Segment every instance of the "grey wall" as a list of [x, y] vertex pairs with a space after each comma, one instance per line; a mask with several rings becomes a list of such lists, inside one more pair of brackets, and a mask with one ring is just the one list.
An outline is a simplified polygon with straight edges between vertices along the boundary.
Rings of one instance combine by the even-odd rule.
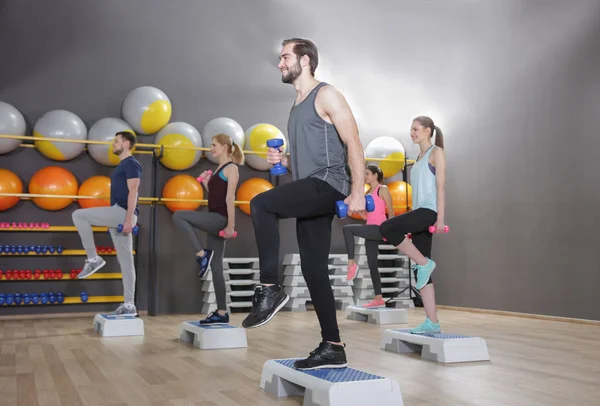
[[[411, 119], [418, 114], [430, 114], [445, 132], [448, 159], [447, 220], [453, 233], [435, 238], [434, 255], [439, 264], [436, 278], [439, 303], [453, 305], [600, 319], [597, 230], [600, 193], [593, 178], [600, 170], [594, 147], [598, 146], [600, 2], [591, 0], [566, 3], [558, 1], [434, 2], [235, 1], [221, 2], [139, 0], [119, 1], [56, 0], [48, 3], [29, 0], [0, 1], [0, 49], [4, 50], [0, 72], [0, 99], [20, 108], [31, 124], [47, 110], [59, 108], [75, 112], [89, 125], [106, 116], [119, 117], [121, 102], [132, 88], [148, 84], [164, 90], [173, 101], [173, 121], [186, 121], [201, 130], [205, 123], [218, 116], [230, 116], [246, 128], [260, 122], [272, 123], [284, 131], [294, 88], [282, 84], [276, 66], [280, 39], [293, 36], [309, 36], [319, 45], [322, 60], [316, 76], [342, 89], [357, 116], [364, 146], [377, 135], [392, 135], [403, 142], [411, 158], [417, 154], [407, 135]], [[160, 312], [198, 312], [196, 270], [188, 244], [173, 227], [168, 209], [159, 206]], [[38, 167], [54, 164], [28, 148], [0, 157], [0, 167], [14, 167], [25, 182]], [[256, 246], [250, 242], [252, 226], [248, 217], [238, 210], [237, 222], [241, 237], [228, 244], [227, 256], [256, 256]], [[64, 165], [76, 169], [80, 182], [95, 172], [110, 173], [85, 155]], [[282, 252], [297, 252], [293, 220], [282, 221]], [[16, 210], [0, 214], [0, 218], [47, 216], [28, 202], [22, 202]], [[146, 304], [147, 261], [140, 257], [139, 299], [143, 308]], [[345, 222], [336, 221], [331, 252], [344, 252], [340, 229]], [[213, 165], [204, 159], [189, 173], [196, 174]], [[160, 168], [160, 187], [175, 172]], [[267, 175], [245, 167], [241, 178]], [[141, 224], [149, 224], [149, 207], [142, 207]], [[142, 195], [150, 195], [150, 178], [143, 179]], [[141, 234], [140, 250], [147, 252], [148, 235]], [[55, 217], [66, 223], [69, 218], [68, 210]], [[150, 159], [140, 157], [149, 175]], [[153, 136], [142, 136], [142, 142], [152, 142]]]

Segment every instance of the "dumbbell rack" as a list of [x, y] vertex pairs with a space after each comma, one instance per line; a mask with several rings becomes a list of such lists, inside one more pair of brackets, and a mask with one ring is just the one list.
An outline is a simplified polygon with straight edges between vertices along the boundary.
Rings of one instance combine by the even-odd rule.
[[[5, 266], [7, 257], [37, 257], [60, 256], [68, 257], [81, 256], [86, 256], [85, 250], [79, 249], [66, 249], [60, 250], [47, 248], [49, 246], [30, 245], [0, 244], [0, 259], [3, 269], [0, 278], [0, 314], [8, 315], [14, 313], [13, 308], [18, 308], [19, 312], [40, 313], [39, 307], [43, 307], [42, 313], [49, 309], [48, 314], [56, 310], [55, 306], [119, 303], [124, 301], [123, 295], [117, 296], [90, 295], [81, 287], [89, 280], [93, 281], [104, 280], [122, 280], [121, 272], [106, 272], [102, 269], [84, 280], [77, 279], [77, 274], [82, 271], [74, 269], [70, 272], [18, 270], [14, 269], [9, 280], [6, 272], [15, 266]], [[45, 233], [78, 232], [74, 226], [49, 226], [45, 228], [29, 228], [26, 223], [24, 227], [0, 227], [0, 234], [17, 233]], [[27, 288], [27, 293], [15, 292], [13, 285], [25, 283], [42, 282], [50, 283], [55, 282], [63, 285], [67, 282], [66, 289], [60, 290], [79, 291], [78, 294], [67, 294], [51, 289], [47, 292], [38, 293], [38, 289]], [[134, 261], [137, 270], [138, 259], [136, 255], [139, 241], [135, 238]], [[91, 227], [94, 232], [108, 232], [108, 227]], [[99, 250], [99, 256], [116, 256], [115, 252], [106, 253]], [[83, 263], [83, 259], [77, 263], [79, 268]], [[2, 238], [2, 242], [8, 242], [7, 238]]]

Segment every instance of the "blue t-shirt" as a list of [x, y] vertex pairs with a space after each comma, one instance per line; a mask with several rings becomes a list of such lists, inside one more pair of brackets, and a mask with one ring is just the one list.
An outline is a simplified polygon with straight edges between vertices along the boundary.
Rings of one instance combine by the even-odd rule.
[[[131, 156], [121, 161], [114, 171], [111, 177], [111, 206], [117, 204], [121, 207], [127, 210], [127, 206], [129, 191], [127, 183], [127, 179], [141, 178], [142, 168], [139, 162], [132, 156]], [[139, 212], [136, 201], [136, 206], [134, 214], [138, 216]]]

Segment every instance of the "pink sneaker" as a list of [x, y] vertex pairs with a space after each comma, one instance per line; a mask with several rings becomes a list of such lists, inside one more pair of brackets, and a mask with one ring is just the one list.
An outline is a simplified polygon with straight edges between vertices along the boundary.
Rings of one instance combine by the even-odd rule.
[[348, 271], [346, 280], [349, 281], [351, 281], [356, 277], [358, 269], [358, 266], [355, 262], [354, 265], [350, 266], [348, 266]]
[[362, 306], [365, 308], [373, 308], [386, 307], [385, 305], [385, 301], [384, 299], [378, 300], [373, 299], [372, 301]]

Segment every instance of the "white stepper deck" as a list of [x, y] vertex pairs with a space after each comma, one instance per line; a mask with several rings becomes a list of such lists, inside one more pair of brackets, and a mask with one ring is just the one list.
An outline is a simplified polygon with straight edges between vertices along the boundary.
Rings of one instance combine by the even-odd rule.
[[389, 351], [401, 353], [412, 352], [420, 352], [422, 358], [442, 363], [452, 363], [482, 361], [489, 361], [490, 359], [486, 342], [483, 338], [443, 333], [412, 334], [409, 329], [400, 329], [398, 330], [386, 329], [382, 335], [381, 344], [381, 349]]
[[351, 368], [336, 369], [332, 368], [307, 371], [296, 370], [293, 365], [296, 359], [278, 359], [265, 362], [262, 372], [260, 387], [278, 398], [297, 396], [303, 396], [303, 406], [403, 406], [403, 401], [399, 384], [393, 380]]

